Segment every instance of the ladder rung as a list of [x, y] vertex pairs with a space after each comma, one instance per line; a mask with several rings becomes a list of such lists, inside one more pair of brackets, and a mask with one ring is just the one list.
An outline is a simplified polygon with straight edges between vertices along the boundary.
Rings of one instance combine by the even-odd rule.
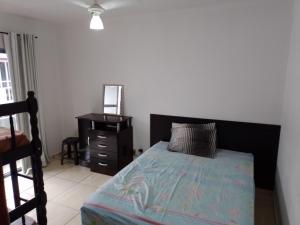
[[32, 177], [25, 175], [17, 173], [18, 176], [28, 179], [33, 180], [33, 177]]

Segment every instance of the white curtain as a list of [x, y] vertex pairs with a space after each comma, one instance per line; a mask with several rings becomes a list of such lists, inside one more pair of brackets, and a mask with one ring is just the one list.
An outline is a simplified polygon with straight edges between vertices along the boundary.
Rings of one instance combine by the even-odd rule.
[[[19, 34], [11, 32], [7, 35], [4, 35], [4, 43], [6, 52], [8, 56], [9, 65], [13, 88], [14, 100], [17, 101], [24, 101], [27, 97], [27, 92], [32, 89], [35, 92], [39, 102], [41, 102], [39, 93], [38, 88], [38, 80], [36, 64], [35, 43], [35, 36], [28, 34]], [[42, 161], [44, 166], [47, 164], [48, 158], [48, 153], [46, 143], [46, 138], [44, 126], [43, 114], [41, 104], [39, 104], [38, 122], [41, 141], [42, 141], [43, 147]], [[25, 132], [30, 137], [30, 125], [28, 115], [25, 114], [18, 117], [18, 123], [19, 129]], [[28, 169], [31, 167], [29, 158], [22, 160], [23, 172], [28, 173]]]

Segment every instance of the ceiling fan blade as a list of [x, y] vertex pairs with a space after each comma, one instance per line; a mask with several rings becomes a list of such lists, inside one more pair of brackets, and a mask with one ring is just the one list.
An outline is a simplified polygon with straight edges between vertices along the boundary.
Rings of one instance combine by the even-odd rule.
[[89, 8], [91, 4], [89, 4], [83, 1], [79, 0], [68, 0], [69, 2], [73, 4], [82, 8]]
[[106, 10], [110, 10], [115, 9], [122, 8], [134, 5], [135, 4], [139, 3], [139, 0], [126, 0], [128, 1], [122, 0], [107, 0], [109, 1], [100, 2], [101, 7], [102, 7]]

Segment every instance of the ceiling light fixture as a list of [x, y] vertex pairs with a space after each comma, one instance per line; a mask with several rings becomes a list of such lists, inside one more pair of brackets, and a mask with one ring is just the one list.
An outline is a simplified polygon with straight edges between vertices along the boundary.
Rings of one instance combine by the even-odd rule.
[[99, 4], [95, 3], [95, 4], [89, 7], [88, 10], [91, 13], [92, 17], [90, 23], [90, 29], [95, 30], [103, 30], [104, 28], [104, 26], [102, 20], [100, 16], [104, 11], [104, 10]]

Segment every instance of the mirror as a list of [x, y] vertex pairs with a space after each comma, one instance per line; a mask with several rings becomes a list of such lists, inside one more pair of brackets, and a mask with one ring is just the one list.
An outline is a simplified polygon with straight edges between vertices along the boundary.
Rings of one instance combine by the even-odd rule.
[[123, 106], [124, 86], [122, 85], [115, 85], [105, 84], [104, 86], [103, 111], [105, 114], [109, 114], [122, 115], [124, 112]]

